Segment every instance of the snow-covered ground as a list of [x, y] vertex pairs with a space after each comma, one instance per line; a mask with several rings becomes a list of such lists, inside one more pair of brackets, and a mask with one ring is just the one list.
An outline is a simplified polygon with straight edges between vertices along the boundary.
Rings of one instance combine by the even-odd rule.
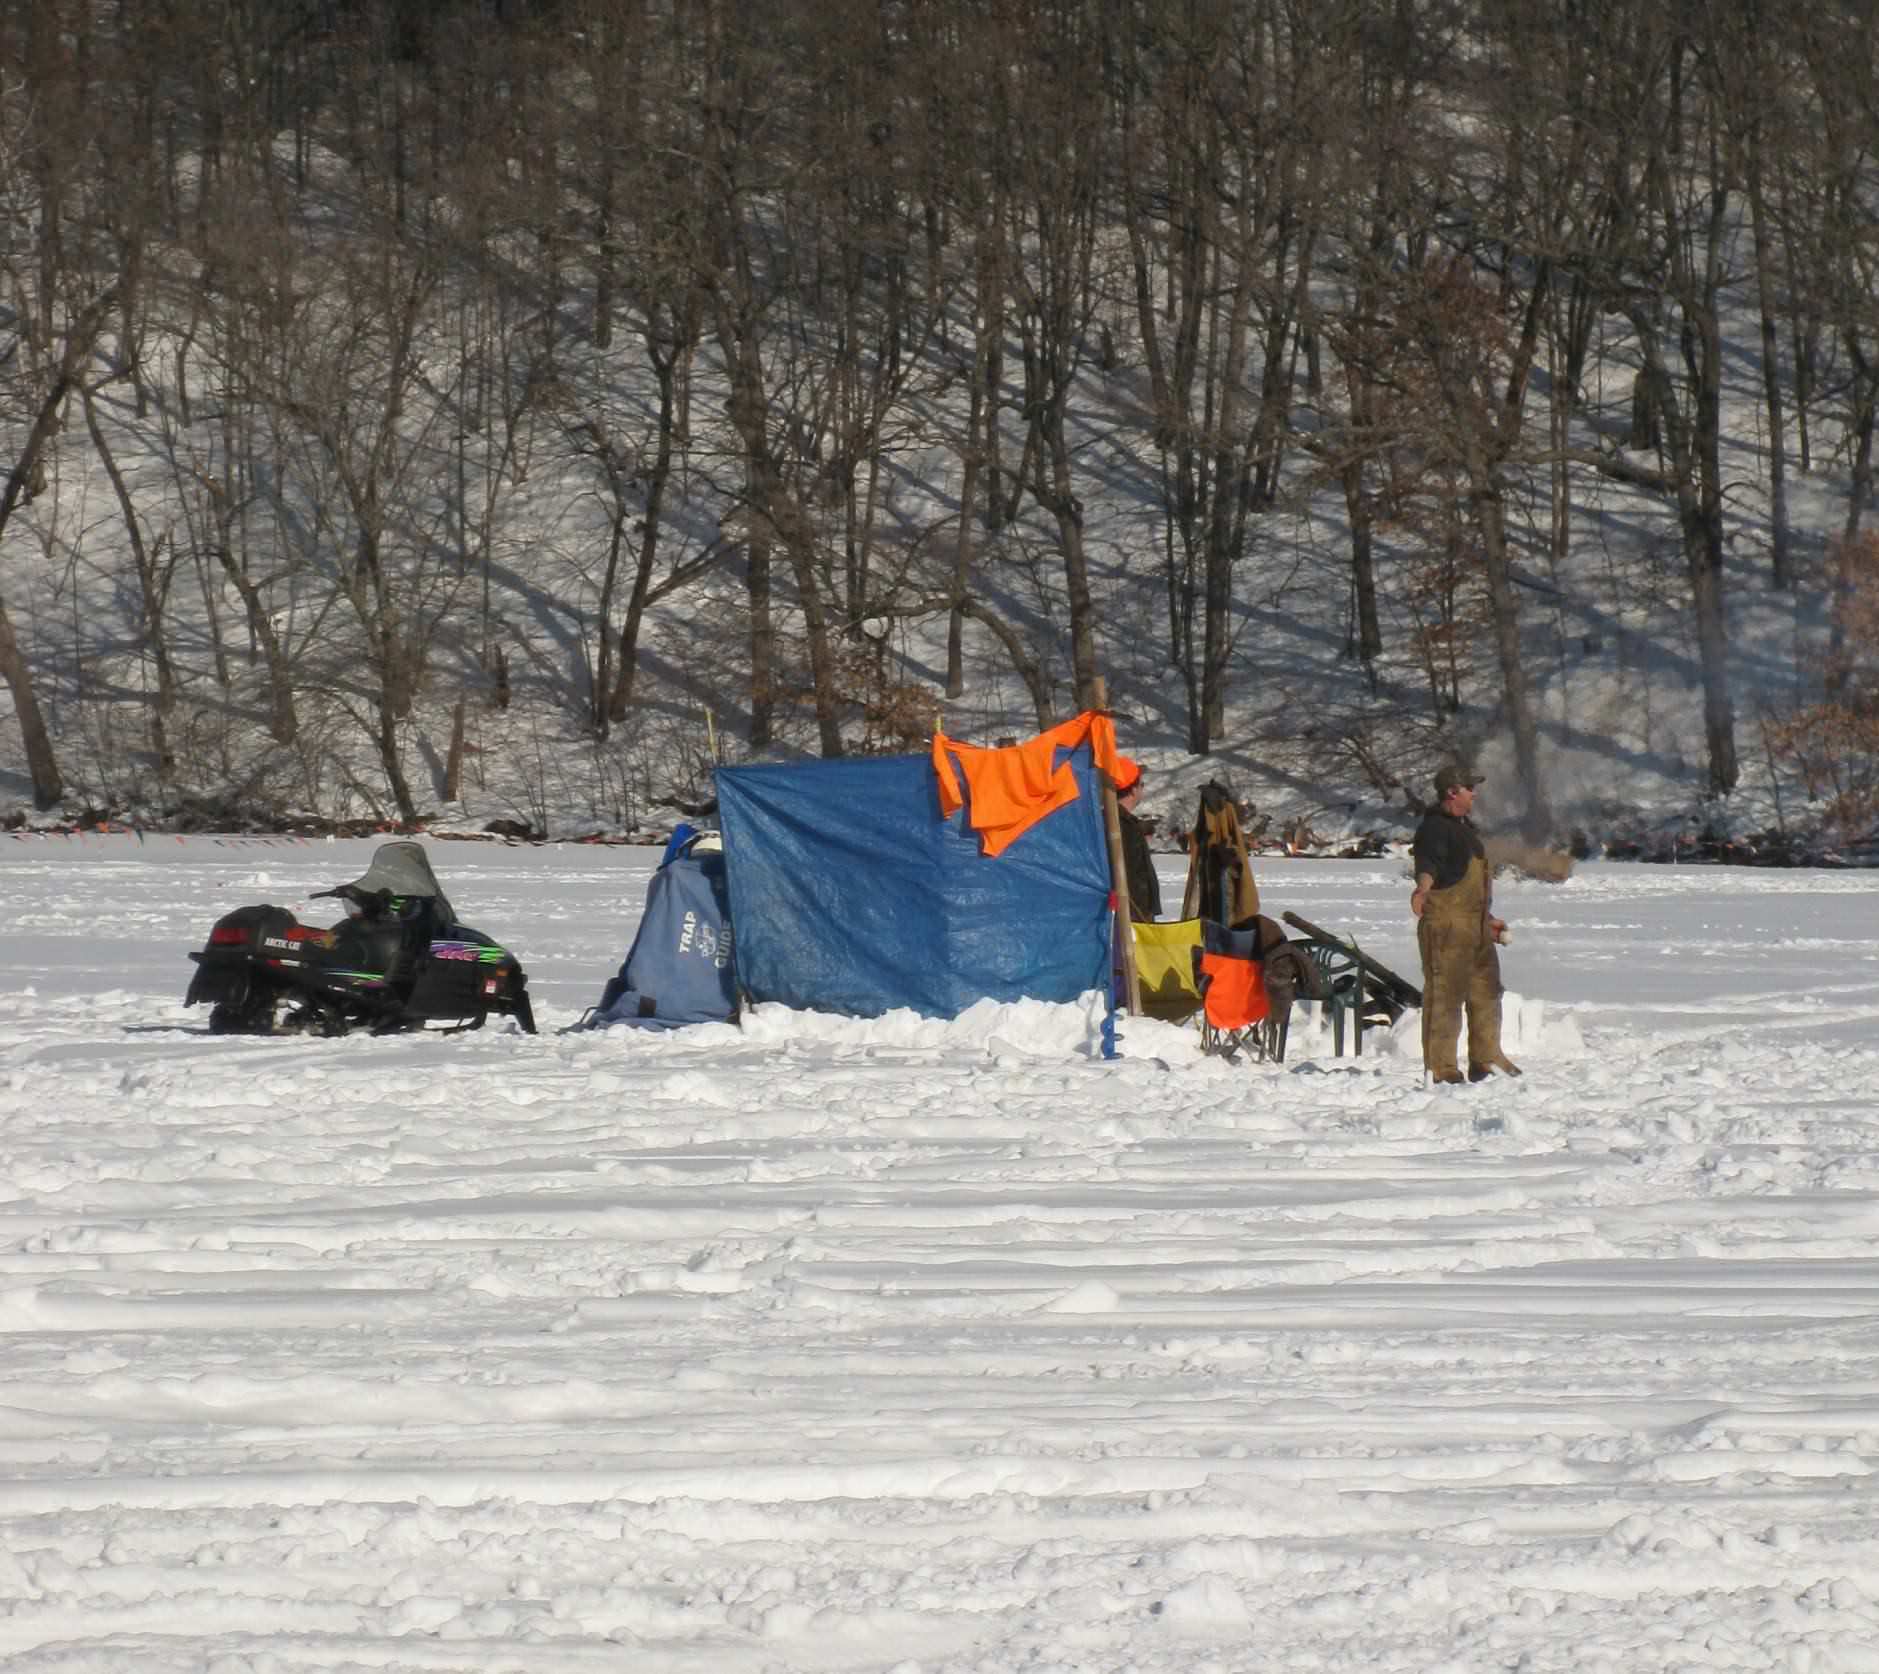
[[[1432, 1674], [1879, 1669], [1879, 874], [1587, 866], [1561, 887], [1505, 880], [1509, 1047], [1529, 1074], [1465, 1090], [1424, 1086], [1412, 1035], [1372, 1037], [1354, 1060], [1301, 1021], [1282, 1068], [1203, 1060], [1182, 1030], [1125, 1023], [1123, 1059], [1104, 1062], [1078, 1009], [1006, 1006], [947, 1025], [757, 1014], [741, 1029], [564, 1035], [626, 950], [654, 852], [434, 843], [434, 864], [464, 917], [519, 951], [544, 1032], [342, 1041], [214, 1039], [181, 1003], [191, 948], [227, 907], [270, 899], [320, 918], [309, 892], [362, 872], [372, 844], [117, 837], [0, 839], [0, 1661], [10, 1672], [476, 1670], [478, 1674], [1305, 1670]], [[1265, 902], [1339, 929], [1414, 976], [1402, 864], [1264, 862]]]

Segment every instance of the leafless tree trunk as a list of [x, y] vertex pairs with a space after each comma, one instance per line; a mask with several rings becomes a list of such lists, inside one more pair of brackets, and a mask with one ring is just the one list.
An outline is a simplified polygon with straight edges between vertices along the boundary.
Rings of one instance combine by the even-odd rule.
[[157, 679], [156, 697], [150, 720], [150, 737], [161, 775], [167, 777], [176, 768], [167, 728], [177, 703], [177, 685], [164, 625], [164, 613], [174, 558], [167, 565], [160, 562], [161, 536], [156, 543], [146, 542], [136, 508], [98, 418], [96, 402], [91, 390], [82, 390], [81, 399], [88, 433], [118, 502], [137, 579], [142, 644], [152, 657]]
[[818, 741], [825, 758], [843, 755], [839, 679], [827, 605], [832, 586], [818, 551], [812, 484], [816, 427], [800, 376], [791, 383], [791, 398], [778, 399], [769, 379], [773, 361], [781, 376], [791, 367], [791, 338], [775, 318], [816, 303], [811, 279], [797, 279], [787, 254], [813, 271], [814, 242], [788, 243], [792, 223], [778, 224], [779, 204], [810, 214], [815, 195], [813, 158], [773, 156], [752, 144], [767, 112], [813, 61], [814, 22], [798, 11], [768, 42], [728, 39], [711, 61], [713, 81], [703, 142], [713, 194], [704, 208], [708, 231], [696, 280], [705, 297], [728, 389], [728, 418], [741, 446], [743, 517], [749, 542], [754, 661], [759, 608], [770, 610], [768, 556], [778, 550], [786, 562], [803, 624]]
[[[978, 552], [977, 529], [982, 525], [994, 534], [1002, 527], [1000, 418], [1003, 339], [1009, 295], [1006, 277], [1009, 204], [1009, 153], [1003, 140], [1012, 119], [999, 66], [1001, 34], [987, 30], [986, 39], [945, 27], [935, 29], [927, 50], [931, 67], [929, 87], [944, 174], [941, 179], [963, 248], [961, 294], [971, 321], [970, 358], [962, 376], [965, 410], [958, 443], [961, 476], [947, 640], [946, 693], [950, 699], [963, 695], [965, 627]], [[986, 114], [982, 123], [964, 124], [950, 118], [955, 89], [963, 84], [981, 88]]]
[[1848, 504], [1839, 539], [1831, 549], [1834, 562], [1828, 653], [1825, 668], [1826, 691], [1830, 699], [1838, 699], [1849, 671], [1846, 625], [1856, 582], [1856, 566], [1862, 551], [1860, 536], [1874, 487], [1874, 437], [1879, 418], [1879, 363], [1869, 352], [1861, 333], [1850, 325], [1844, 333], [1851, 369], [1849, 397], [1852, 448]]
[[[429, 432], [440, 416], [417, 382], [421, 322], [438, 278], [424, 261], [382, 246], [339, 268], [335, 287], [351, 287], [364, 305], [306, 345], [307, 360], [294, 387], [272, 397], [314, 440], [344, 498], [334, 582], [362, 632], [370, 689], [369, 732], [401, 821], [414, 823], [418, 813], [404, 769], [399, 734], [427, 665], [432, 635], [464, 583], [461, 569], [437, 570], [434, 544], [405, 525]], [[429, 468], [441, 474], [445, 462], [436, 459]]]
[[773, 612], [772, 551], [769, 539], [753, 535], [745, 544], [746, 587], [749, 619], [749, 705], [750, 721], [747, 736], [752, 751], [767, 749], [774, 739], [777, 680], [776, 632]]
[[56, 807], [63, 798], [64, 784], [43, 715], [39, 707], [29, 667], [23, 655], [3, 599], [0, 599], [0, 678], [4, 678], [12, 695], [37, 808], [44, 810]]
[[[599, 631], [589, 703], [595, 731], [603, 738], [627, 717], [634, 691], [640, 638], [647, 610], [696, 578], [719, 560], [723, 544], [714, 542], [658, 577], [667, 490], [674, 470], [677, 439], [677, 386], [680, 369], [695, 347], [698, 326], [653, 299], [644, 326], [647, 360], [660, 395], [649, 457], [616, 438], [597, 415], [579, 422], [580, 450], [595, 459], [607, 483], [609, 536], [597, 609]], [[612, 622], [622, 563], [631, 535], [634, 551], [624, 616], [616, 636]]]
[[[79, 371], [116, 300], [115, 291], [105, 290], [83, 307], [67, 325], [49, 386], [39, 400], [33, 421], [0, 493], [0, 542], [40, 463], [44, 449], [60, 425], [60, 409], [78, 381]], [[3, 601], [0, 597], [0, 676], [5, 678], [14, 703], [38, 808], [56, 807], [64, 795], [64, 783], [31, 676]]]
[[1787, 441], [1782, 388], [1772, 238], [1758, 150], [1751, 161], [1747, 189], [1755, 253], [1756, 290], [1760, 327], [1763, 390], [1768, 428], [1767, 464], [1770, 499], [1770, 586], [1778, 590], [1792, 591], [1794, 583], [1787, 491]]
[[1721, 795], [1735, 788], [1739, 775], [1730, 676], [1724, 565], [1721, 442], [1722, 337], [1720, 315], [1729, 196], [1714, 148], [1707, 157], [1707, 185], [1686, 196], [1674, 184], [1669, 146], [1661, 143], [1647, 165], [1647, 188], [1661, 228], [1668, 292], [1678, 311], [1678, 342], [1688, 409], [1680, 405], [1656, 323], [1648, 310], [1634, 302], [1629, 313], [1662, 420], [1691, 587], [1701, 671], [1710, 789]]
[[1137, 325], [1150, 379], [1155, 440], [1163, 461], [1163, 505], [1173, 535], [1168, 554], [1173, 632], [1188, 702], [1188, 748], [1207, 754], [1222, 733], [1233, 644], [1234, 575], [1246, 553], [1251, 519], [1275, 501], [1292, 397], [1294, 344], [1309, 295], [1326, 129], [1325, 107], [1345, 73], [1316, 20], [1258, 0], [1229, 10], [1161, 14], [1158, 32], [1118, 42], [1117, 113]]
[[1033, 57], [1009, 103], [1029, 118], [1010, 130], [1014, 146], [1014, 208], [1027, 261], [1011, 275], [1012, 293], [1020, 311], [1027, 393], [1029, 492], [1054, 522], [1062, 568], [1074, 691], [1079, 708], [1091, 705], [1098, 675], [1095, 612], [1081, 498], [1070, 434], [1075, 388], [1097, 303], [1093, 274], [1096, 237], [1111, 182], [1111, 149], [1102, 108], [1085, 91], [1100, 82], [1099, 40], [1074, 16], [1040, 3], [1031, 14], [1047, 50]]
[[1449, 12], [1425, 16], [1403, 0], [1377, 8], [1357, 2], [1330, 6], [1312, 18], [1314, 50], [1328, 65], [1308, 116], [1325, 134], [1332, 151], [1325, 182], [1326, 234], [1340, 245], [1345, 294], [1325, 304], [1310, 323], [1317, 334], [1345, 343], [1345, 410], [1315, 447], [1340, 486], [1350, 529], [1352, 625], [1347, 647], [1371, 671], [1384, 649], [1376, 555], [1379, 462], [1387, 450], [1386, 390], [1372, 379], [1375, 322], [1385, 308], [1388, 280], [1399, 265], [1420, 263], [1436, 213], [1425, 184], [1449, 178], [1451, 141], [1434, 115], [1431, 96], [1451, 50], [1457, 18]]

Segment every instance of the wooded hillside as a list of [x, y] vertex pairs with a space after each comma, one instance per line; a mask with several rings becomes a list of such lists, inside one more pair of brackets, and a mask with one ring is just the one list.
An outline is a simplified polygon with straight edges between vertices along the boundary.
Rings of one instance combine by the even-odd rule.
[[1519, 784], [1500, 798], [1534, 837], [1558, 832], [1564, 752], [1661, 759], [1716, 798], [1754, 769], [1847, 833], [1871, 827], [1879, 756], [1869, 505], [1879, 356], [1875, 38], [1869, 6], [1625, 0], [534, 0], [33, 0], [0, 13], [0, 548], [1, 788], [18, 804], [142, 809], [152, 819], [269, 808], [414, 820], [480, 787], [532, 821], [577, 800], [605, 825], [706, 794], [712, 754], [908, 748], [933, 728], [1012, 730], [1068, 713], [1104, 675], [1141, 736], [1390, 802], [1447, 751], [1500, 749]]

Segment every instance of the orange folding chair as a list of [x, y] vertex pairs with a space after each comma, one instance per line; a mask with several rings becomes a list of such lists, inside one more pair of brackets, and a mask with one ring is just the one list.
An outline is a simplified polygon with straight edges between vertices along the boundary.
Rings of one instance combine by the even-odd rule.
[[1252, 930], [1234, 930], [1203, 920], [1201, 945], [1194, 953], [1196, 980], [1202, 996], [1202, 1050], [1235, 1061], [1244, 1050], [1258, 1061], [1282, 1061], [1286, 1020], [1274, 1020], [1258, 953], [1257, 934]]

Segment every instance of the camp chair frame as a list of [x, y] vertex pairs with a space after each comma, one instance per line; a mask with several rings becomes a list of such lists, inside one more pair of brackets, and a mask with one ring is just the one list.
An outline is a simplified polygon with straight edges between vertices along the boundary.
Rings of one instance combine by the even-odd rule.
[[1247, 1053], [1253, 1062], [1280, 1064], [1284, 1062], [1289, 1030], [1289, 1012], [1283, 1017], [1270, 1016], [1236, 1031], [1226, 1032], [1213, 1029], [1202, 1017], [1201, 1021], [1202, 1049], [1205, 1054], [1222, 1056], [1229, 1062], [1237, 1062], [1241, 1051]]
[[1282, 1062], [1289, 1018], [1274, 1018], [1264, 984], [1264, 975], [1255, 932], [1228, 929], [1210, 920], [1202, 920], [1202, 945], [1195, 953], [1196, 983], [1203, 997], [1200, 1025], [1202, 1052], [1236, 1062], [1243, 1051], [1257, 1061]]

